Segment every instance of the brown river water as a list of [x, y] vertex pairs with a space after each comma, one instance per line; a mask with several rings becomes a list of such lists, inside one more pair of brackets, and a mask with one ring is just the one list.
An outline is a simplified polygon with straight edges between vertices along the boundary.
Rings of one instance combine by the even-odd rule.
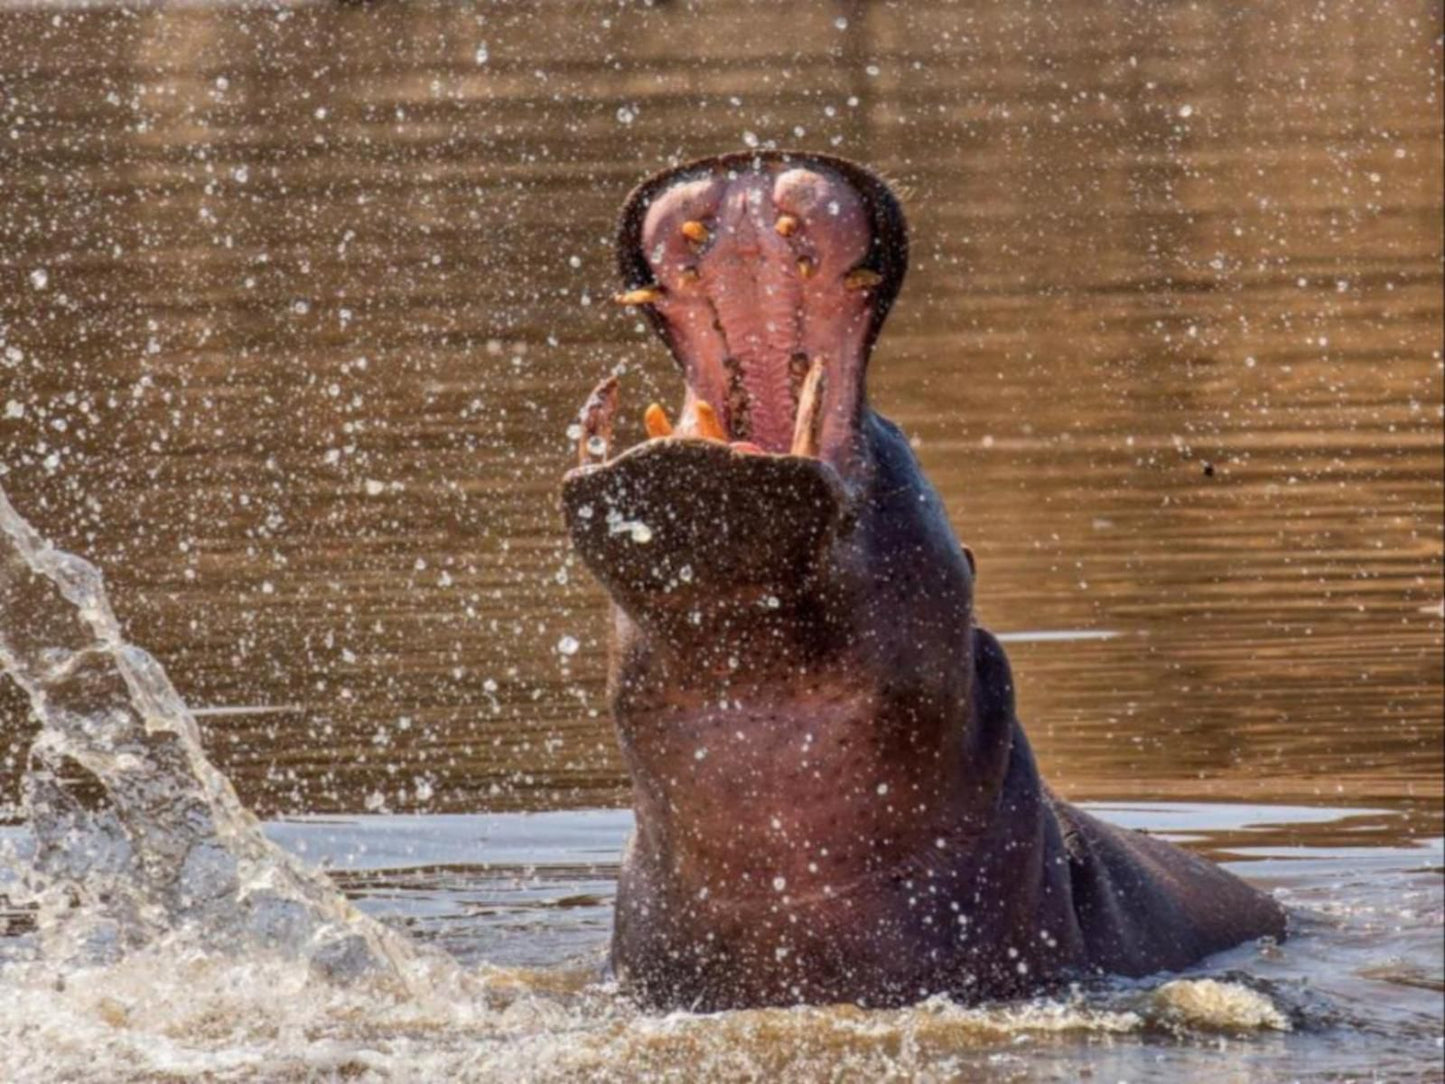
[[[91, 978], [92, 1000], [19, 977], [22, 1066], [105, 1079], [668, 1077], [843, 1079], [1440, 1079], [1443, 604], [1441, 10], [1439, 2], [1092, 3], [409, 3], [71, 8], [0, 0], [0, 485], [39, 531], [101, 568], [128, 638], [152, 651], [198, 716], [206, 752], [285, 845], [325, 860], [362, 905], [524, 990], [504, 1007], [404, 1011], [347, 993], [288, 1029], [267, 1012], [267, 993], [302, 978], [133, 963]], [[624, 440], [641, 439], [641, 408], [681, 397], [672, 362], [635, 316], [611, 306], [613, 215], [634, 182], [669, 163], [748, 146], [827, 150], [874, 166], [905, 196], [914, 264], [871, 365], [872, 402], [904, 428], [980, 565], [979, 616], [1009, 643], [1023, 718], [1045, 775], [1064, 796], [1228, 859], [1308, 912], [1299, 939], [1203, 970], [1245, 1006], [1182, 1009], [1159, 987], [1020, 1006], [645, 1017], [576, 973], [604, 945], [628, 795], [604, 706], [605, 598], [568, 549], [556, 498], [576, 408], [602, 374], [623, 369]], [[0, 687], [0, 821], [21, 821], [20, 779], [37, 725], [21, 694]], [[171, 1008], [116, 1014], [103, 1006], [140, 982]]]

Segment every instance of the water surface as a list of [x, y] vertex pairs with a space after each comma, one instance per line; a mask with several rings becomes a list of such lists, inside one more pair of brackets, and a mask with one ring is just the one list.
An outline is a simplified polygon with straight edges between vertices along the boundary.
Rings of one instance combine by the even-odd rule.
[[[913, 226], [913, 270], [874, 360], [873, 399], [908, 431], [981, 568], [981, 616], [996, 631], [1114, 629], [1113, 639], [1014, 646], [1022, 712], [1046, 771], [1070, 797], [1439, 804], [1442, 709], [1441, 195], [1438, 4], [1393, 0], [1367, 14], [1352, 4], [1172, 5], [603, 4], [164, 9], [0, 12], [0, 467], [16, 504], [59, 543], [99, 561], [135, 638], [156, 652], [205, 720], [209, 749], [252, 805], [266, 811], [553, 808], [626, 801], [600, 693], [605, 659], [602, 595], [569, 554], [555, 504], [570, 418], [598, 376], [625, 365], [624, 406], [636, 437], [646, 401], [680, 395], [669, 361], [634, 316], [612, 309], [611, 220], [632, 183], [670, 161], [756, 143], [828, 149], [873, 164], [904, 191]], [[9, 699], [2, 791], [12, 797], [26, 727]]]
[[[621, 365], [632, 436], [646, 402], [680, 395], [672, 366], [636, 318], [612, 309], [611, 217], [636, 179], [673, 161], [748, 146], [797, 146], [846, 154], [883, 170], [907, 197], [914, 267], [873, 362], [872, 399], [907, 431], [980, 565], [980, 616], [1010, 641], [1022, 713], [1044, 772], [1058, 790], [1186, 837], [1325, 916], [1278, 967], [1251, 949], [1207, 972], [1328, 987], [1327, 1026], [1175, 1042], [1155, 1008], [1115, 1046], [1115, 1001], [1037, 1012], [1027, 1041], [988, 1014], [734, 1016], [673, 1024], [628, 1016], [609, 994], [528, 1010], [486, 1040], [453, 1017], [406, 1018], [381, 1057], [500, 1074], [566, 1033], [679, 1074], [700, 1042], [727, 1068], [766, 1075], [790, 1049], [877, 1075], [928, 1066], [1047, 1076], [1062, 1047], [1066, 1075], [1256, 1079], [1287, 1075], [1431, 1077], [1440, 1016], [1413, 992], [1439, 984], [1439, 871], [1443, 714], [1440, 6], [1425, 0], [1299, 4], [591, 4], [0, 9], [0, 479], [21, 511], [59, 544], [99, 563], [130, 638], [154, 651], [199, 716], [208, 753], [263, 815], [346, 817], [339, 829], [281, 824], [367, 906], [474, 961], [539, 968], [553, 986], [605, 938], [617, 817], [627, 795], [604, 707], [604, 599], [568, 551], [555, 504], [569, 421], [597, 377]], [[337, 1048], [267, 1047], [276, 1020], [217, 978], [164, 965], [138, 975], [199, 1008], [121, 1030], [108, 1072], [367, 1073], [363, 1036], [320, 1007], [310, 1026]], [[13, 816], [34, 721], [11, 688], [0, 689], [0, 808]], [[466, 816], [550, 810], [586, 839], [520, 842], [539, 855], [512, 855]], [[99, 1001], [46, 1009], [98, 1043]], [[130, 1055], [176, 1042], [169, 1070]]]

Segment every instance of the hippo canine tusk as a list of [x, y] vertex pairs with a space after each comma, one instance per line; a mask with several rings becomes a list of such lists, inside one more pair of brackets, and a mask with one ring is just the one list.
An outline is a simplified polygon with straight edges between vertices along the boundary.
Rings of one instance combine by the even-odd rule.
[[801, 387], [790, 451], [793, 456], [817, 458], [818, 454], [822, 398], [827, 386], [823, 358], [814, 358]]

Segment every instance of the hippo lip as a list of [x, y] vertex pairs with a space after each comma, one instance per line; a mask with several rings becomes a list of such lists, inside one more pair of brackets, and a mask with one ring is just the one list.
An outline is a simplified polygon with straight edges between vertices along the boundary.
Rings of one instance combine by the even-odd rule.
[[[687, 388], [677, 429], [680, 435], [715, 436], [764, 452], [823, 458], [846, 472], [865, 398], [864, 381], [867, 360], [883, 320], [900, 287], [907, 260], [906, 226], [897, 200], [881, 179], [854, 164], [827, 156], [789, 151], [707, 158], [660, 173], [636, 188], [624, 206], [618, 240], [618, 264], [627, 287], [615, 300], [643, 310], [681, 367]], [[650, 411], [649, 430], [655, 437], [672, 431], [659, 406]]]
[[807, 586], [813, 573], [822, 567], [835, 540], [851, 524], [852, 512], [846, 486], [836, 470], [820, 459], [742, 453], [720, 441], [665, 437], [644, 442], [603, 463], [582, 465], [566, 474], [561, 495], [569, 531], [583, 561], [623, 608], [644, 621], [695, 620], [704, 612], [716, 615], [783, 609]]

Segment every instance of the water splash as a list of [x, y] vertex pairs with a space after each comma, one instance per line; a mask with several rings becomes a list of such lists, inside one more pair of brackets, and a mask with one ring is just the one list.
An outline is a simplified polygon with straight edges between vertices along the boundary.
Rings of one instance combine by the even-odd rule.
[[23, 801], [35, 847], [24, 884], [38, 907], [38, 927], [46, 958], [79, 966], [112, 963], [163, 938], [182, 939], [211, 954], [273, 953], [300, 960], [327, 977], [406, 981], [420, 950], [351, 906], [327, 881], [266, 840], [255, 817], [242, 806], [228, 780], [206, 760], [194, 718], [155, 659], [124, 639], [95, 566], [51, 546], [18, 514], [0, 488], [0, 666], [25, 692], [42, 727], [30, 751]]

